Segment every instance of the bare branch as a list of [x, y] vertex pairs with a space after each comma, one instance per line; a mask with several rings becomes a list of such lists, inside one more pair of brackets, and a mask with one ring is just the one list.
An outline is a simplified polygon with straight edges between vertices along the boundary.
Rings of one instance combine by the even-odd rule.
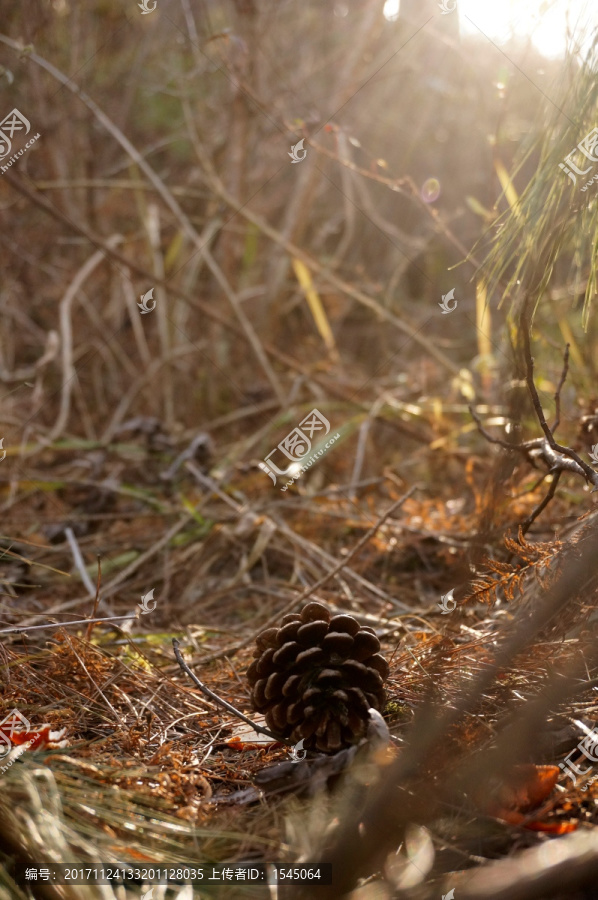
[[198, 678], [184, 661], [179, 648], [180, 646], [179, 641], [173, 638], [172, 642], [175, 656], [180, 667], [192, 680], [196, 685], [205, 695], [241, 720], [252, 727], [256, 732], [261, 733], [269, 737], [274, 741], [281, 743], [288, 743], [262, 726], [256, 723], [210, 689]]
[[555, 394], [555, 405], [556, 417], [551, 429], [553, 433], [556, 431], [560, 423], [560, 395], [568, 373], [570, 343], [567, 342], [564, 357], [563, 368], [560, 381]]

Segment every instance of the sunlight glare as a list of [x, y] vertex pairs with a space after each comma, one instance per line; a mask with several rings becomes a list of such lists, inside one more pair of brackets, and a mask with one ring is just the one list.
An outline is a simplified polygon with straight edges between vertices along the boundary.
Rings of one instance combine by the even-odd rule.
[[[575, 50], [588, 50], [591, 32], [598, 27], [598, 5], [595, 0], [527, 0], [523, 3], [519, 0], [457, 0], [461, 30], [464, 35], [481, 33], [497, 44], [502, 44], [513, 37], [524, 38], [528, 37], [539, 52], [548, 57], [563, 57], [569, 40]], [[386, 0], [383, 12], [387, 20], [394, 21], [399, 17], [400, 0]]]

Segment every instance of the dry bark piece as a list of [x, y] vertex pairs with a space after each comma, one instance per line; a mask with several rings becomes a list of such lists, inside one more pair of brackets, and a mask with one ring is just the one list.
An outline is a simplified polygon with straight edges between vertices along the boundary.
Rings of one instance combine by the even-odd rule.
[[[347, 734], [351, 736], [351, 731], [336, 722], [332, 716], [329, 732], [331, 746], [338, 746], [338, 752], [328, 756], [322, 755], [293, 762], [287, 761], [268, 766], [257, 772], [254, 783], [267, 792], [281, 793], [291, 791], [299, 795], [314, 796], [326, 787], [334, 787], [340, 775], [352, 767], [354, 763], [365, 762], [382, 747], [386, 747], [390, 739], [388, 729], [382, 717], [372, 709], [368, 714], [368, 723], [366, 735], [359, 743], [348, 746]], [[314, 732], [311, 725], [305, 728], [306, 734]]]

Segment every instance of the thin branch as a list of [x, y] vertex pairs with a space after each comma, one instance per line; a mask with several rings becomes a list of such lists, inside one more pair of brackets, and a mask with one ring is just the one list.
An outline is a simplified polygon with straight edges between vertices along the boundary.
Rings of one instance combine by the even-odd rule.
[[[115, 575], [113, 579], [103, 588], [103, 599], [105, 600], [113, 595], [117, 590], [120, 584], [127, 580], [128, 578], [172, 540], [172, 538], [192, 521], [195, 510], [192, 512], [186, 513], [146, 551], [141, 554], [127, 566]], [[62, 603], [47, 611], [47, 614], [53, 615], [64, 610], [77, 606], [88, 598], [79, 597]], [[37, 613], [33, 618], [40, 618]], [[196, 508], [201, 507], [200, 502]]]
[[[243, 504], [239, 503], [223, 491], [215, 480], [202, 472], [192, 461], [186, 460], [185, 465], [198, 481], [216, 495], [239, 515], [243, 515], [250, 511], [256, 522], [259, 518], [260, 522], [272, 521], [280, 532], [292, 543], [296, 544], [309, 555], [315, 555], [328, 564], [334, 564], [334, 557], [327, 553], [318, 545], [292, 530], [285, 522], [273, 516], [267, 517], [260, 517], [252, 510], [245, 496], [237, 494], [243, 500]], [[410, 613], [411, 608], [390, 595], [381, 588], [348, 567], [345, 570], [347, 575], [354, 579], [358, 585], [385, 602], [394, 605], [395, 609], [400, 609]], [[218, 653], [215, 657], [204, 658], [202, 662], [208, 661], [213, 658], [219, 658], [223, 654]]]
[[[257, 356], [280, 403], [284, 404], [284, 397], [279, 382], [269, 364], [258, 338], [220, 270], [216, 266], [215, 261], [211, 258], [206, 243], [195, 229], [167, 186], [123, 133], [89, 96], [80, 87], [53, 65], [32, 51], [28, 57], [51, 74], [54, 78], [66, 87], [82, 101], [143, 172], [181, 225], [187, 236], [204, 257], [214, 276], [220, 285], [236, 313], [246, 337]], [[0, 41], [5, 43], [14, 50], [20, 50], [19, 44], [0, 34]], [[158, 267], [154, 280], [161, 289], [164, 284], [164, 272]], [[167, 339], [163, 327], [160, 331], [163, 355], [168, 352]], [[154, 233], [152, 243], [155, 264], [157, 259], [156, 252], [156, 237]], [[55, 430], [60, 423], [64, 427], [61, 408], [61, 416]], [[165, 386], [170, 376], [167, 369]], [[51, 440], [56, 437], [53, 430]], [[161, 315], [164, 322], [165, 311]], [[96, 259], [97, 253], [91, 259]]]
[[[150, 201], [145, 210], [144, 223], [149, 244], [154, 271], [157, 278], [163, 283], [165, 277], [164, 260], [161, 247], [160, 220], [160, 209], [157, 203]], [[172, 351], [171, 345], [172, 341], [169, 329], [169, 318], [167, 310], [167, 293], [161, 283], [155, 287], [156, 293], [156, 318], [162, 361], [168, 359]], [[173, 375], [171, 366], [165, 366], [161, 382], [165, 424], [168, 431], [173, 432], [175, 421], [175, 407]]]
[[210, 689], [198, 678], [184, 661], [179, 649], [180, 645], [178, 640], [173, 638], [172, 643], [175, 656], [178, 663], [183, 672], [185, 672], [205, 695], [244, 722], [252, 727], [256, 732], [261, 733], [280, 743], [289, 743], [262, 726], [257, 724], [238, 710], [231, 704], [222, 698]]
[[7, 383], [18, 381], [27, 381], [37, 377], [41, 369], [54, 360], [59, 350], [59, 338], [58, 333], [54, 330], [50, 330], [47, 335], [44, 351], [42, 355], [33, 365], [9, 371], [0, 367], [0, 381]]
[[56, 629], [68, 627], [74, 625], [86, 624], [87, 625], [94, 624], [109, 623], [127, 620], [136, 619], [138, 614], [131, 614], [123, 616], [114, 616], [102, 618], [91, 619], [79, 619], [61, 623], [47, 623], [39, 625], [34, 625], [22, 627], [15, 627], [0, 630], [0, 635], [9, 634], [18, 634], [27, 633], [34, 630], [51, 629]]
[[[101, 569], [101, 555], [98, 553], [97, 560], [98, 564], [97, 579], [95, 593], [93, 612], [93, 616], [96, 615], [100, 597], [101, 577], [102, 574]], [[90, 640], [94, 625], [92, 621], [88, 627], [86, 637], [89, 642]]]
[[[194, 243], [198, 236], [196, 231], [168, 188], [147, 162], [144, 157], [87, 93], [80, 88], [75, 82], [47, 60], [28, 48], [27, 53], [27, 59], [35, 63], [46, 71], [57, 81], [73, 93], [93, 114], [112, 137], [118, 142], [128, 155], [145, 175], [179, 222], [183, 225], [185, 231]], [[24, 47], [18, 42], [11, 39], [5, 35], [0, 34], [0, 41], [18, 53], [24, 53]]]
[[534, 382], [534, 360], [531, 354], [530, 329], [524, 326], [523, 331], [523, 340], [526, 365], [526, 381], [536, 415], [551, 449], [563, 455], [576, 463], [582, 471], [588, 481], [598, 490], [598, 473], [582, 460], [574, 450], [557, 443], [546, 421], [539, 397]]
[[[155, 285], [159, 284], [168, 289], [171, 294], [181, 298], [193, 308], [239, 337], [244, 338], [244, 333], [237, 323], [224, 316], [214, 305], [203, 301], [179, 287], [171, 280], [162, 281], [151, 271], [133, 261], [115, 249], [108, 247], [103, 238], [93, 232], [85, 225], [67, 216], [58, 208], [45, 199], [41, 194], [30, 189], [22, 180], [9, 171], [2, 176], [20, 193], [70, 230], [83, 236], [94, 246], [104, 249], [109, 256], [145, 281]], [[325, 387], [329, 393], [343, 400], [355, 402], [353, 393], [314, 373], [309, 365], [304, 364], [283, 352], [269, 342], [263, 341], [262, 346], [271, 357], [296, 372]], [[260, 410], [259, 403], [254, 409]], [[206, 241], [212, 239], [210, 233]]]
[[372, 422], [372, 418], [368, 417], [359, 426], [358, 440], [353, 468], [349, 485], [348, 485], [346, 497], [350, 500], [355, 502], [356, 494], [356, 487], [362, 471], [367, 443], [367, 439], [369, 434]]
[[206, 246], [203, 249], [203, 254], [206, 264], [230, 303], [247, 339], [255, 354], [281, 406], [285, 406], [286, 398], [279, 379], [271, 366], [258, 336], [249, 319], [245, 313], [237, 295], [229, 283], [224, 273]]
[[421, 328], [416, 328], [392, 313], [370, 296], [336, 275], [307, 252], [291, 241], [286, 239], [283, 234], [274, 228], [264, 219], [238, 203], [226, 190], [218, 178], [212, 177], [209, 182], [211, 189], [239, 214], [252, 223], [270, 239], [284, 248], [290, 256], [297, 258], [322, 280], [356, 301], [361, 305], [373, 311], [378, 318], [388, 322], [408, 336], [454, 375], [459, 373], [459, 366], [438, 348], [435, 343], [421, 334]]
[[194, 344], [189, 346], [174, 348], [169, 357], [159, 357], [152, 360], [149, 364], [130, 385], [128, 389], [123, 395], [115, 409], [110, 421], [100, 438], [101, 444], [107, 444], [111, 442], [117, 430], [129, 407], [143, 387], [152, 380], [162, 367], [170, 364], [180, 357], [196, 351]]
[[[303, 591], [301, 595], [293, 600], [263, 623], [259, 630], [261, 631], [279, 623], [280, 619], [285, 615], [292, 612], [298, 607], [304, 604], [306, 600], [330, 580], [340, 573], [366, 544], [386, 521], [417, 489], [417, 485], [414, 485], [381, 516], [377, 521], [362, 537], [342, 560], [312, 585]], [[256, 634], [252, 634], [243, 640], [232, 646], [200, 659], [197, 664], [203, 664], [226, 656], [230, 656], [252, 643], [255, 639]]]
[[87, 571], [81, 553], [79, 546], [73, 531], [69, 526], [64, 529], [73, 556], [74, 562], [83, 582], [91, 597], [95, 597], [95, 588]]
[[525, 535], [533, 523], [539, 516], [553, 498], [555, 494], [560, 478], [562, 474], [562, 470], [558, 470], [552, 474], [553, 478], [548, 491], [543, 499], [521, 525], [521, 531], [522, 535]]
[[499, 438], [493, 437], [485, 428], [482, 423], [480, 418], [472, 405], [468, 406], [469, 411], [477, 426], [479, 431], [486, 440], [491, 443], [496, 444], [508, 450], [514, 450], [519, 449], [520, 445], [514, 444]]
[[555, 421], [552, 426], [551, 431], [554, 433], [560, 425], [560, 397], [568, 372], [570, 343], [567, 343], [564, 355], [563, 368], [560, 381], [555, 394], [555, 408], [556, 414]]

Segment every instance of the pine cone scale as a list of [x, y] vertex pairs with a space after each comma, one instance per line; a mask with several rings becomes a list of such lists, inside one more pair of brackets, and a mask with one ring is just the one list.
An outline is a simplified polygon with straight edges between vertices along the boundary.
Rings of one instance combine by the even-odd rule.
[[283, 673], [279, 671], [274, 672], [268, 677], [264, 691], [265, 698], [268, 700], [272, 700], [280, 697], [286, 680]]
[[322, 639], [322, 646], [325, 651], [338, 654], [347, 658], [350, 654], [354, 645], [354, 639], [351, 635], [344, 633], [329, 633]]
[[342, 614], [333, 617], [330, 621], [329, 625], [331, 631], [335, 632], [346, 633], [352, 636], [356, 635], [360, 630], [359, 623], [351, 616]]
[[287, 642], [296, 640], [301, 622], [291, 622], [282, 627], [278, 635], [278, 640], [281, 645]]
[[274, 648], [267, 648], [259, 659], [256, 668], [258, 674], [262, 675], [270, 671], [271, 665], [275, 652]]
[[378, 639], [373, 635], [368, 632], [361, 632], [354, 637], [352, 657], [358, 661], [362, 661], [375, 654], [380, 647]]
[[272, 646], [272, 642], [276, 639], [278, 632], [277, 628], [270, 628], [263, 632], [258, 636], [256, 640], [256, 644], [258, 651], [264, 651], [267, 647]]
[[307, 650], [302, 651], [297, 657], [295, 665], [295, 669], [306, 668], [304, 669], [323, 663], [327, 657], [321, 647], [312, 647]]
[[329, 624], [325, 621], [321, 620], [317, 620], [301, 626], [297, 632], [297, 638], [300, 643], [307, 647], [317, 646], [328, 632]]
[[289, 676], [286, 680], [283, 687], [282, 692], [284, 696], [290, 699], [295, 698], [299, 692], [302, 680], [301, 676], [297, 674]]

